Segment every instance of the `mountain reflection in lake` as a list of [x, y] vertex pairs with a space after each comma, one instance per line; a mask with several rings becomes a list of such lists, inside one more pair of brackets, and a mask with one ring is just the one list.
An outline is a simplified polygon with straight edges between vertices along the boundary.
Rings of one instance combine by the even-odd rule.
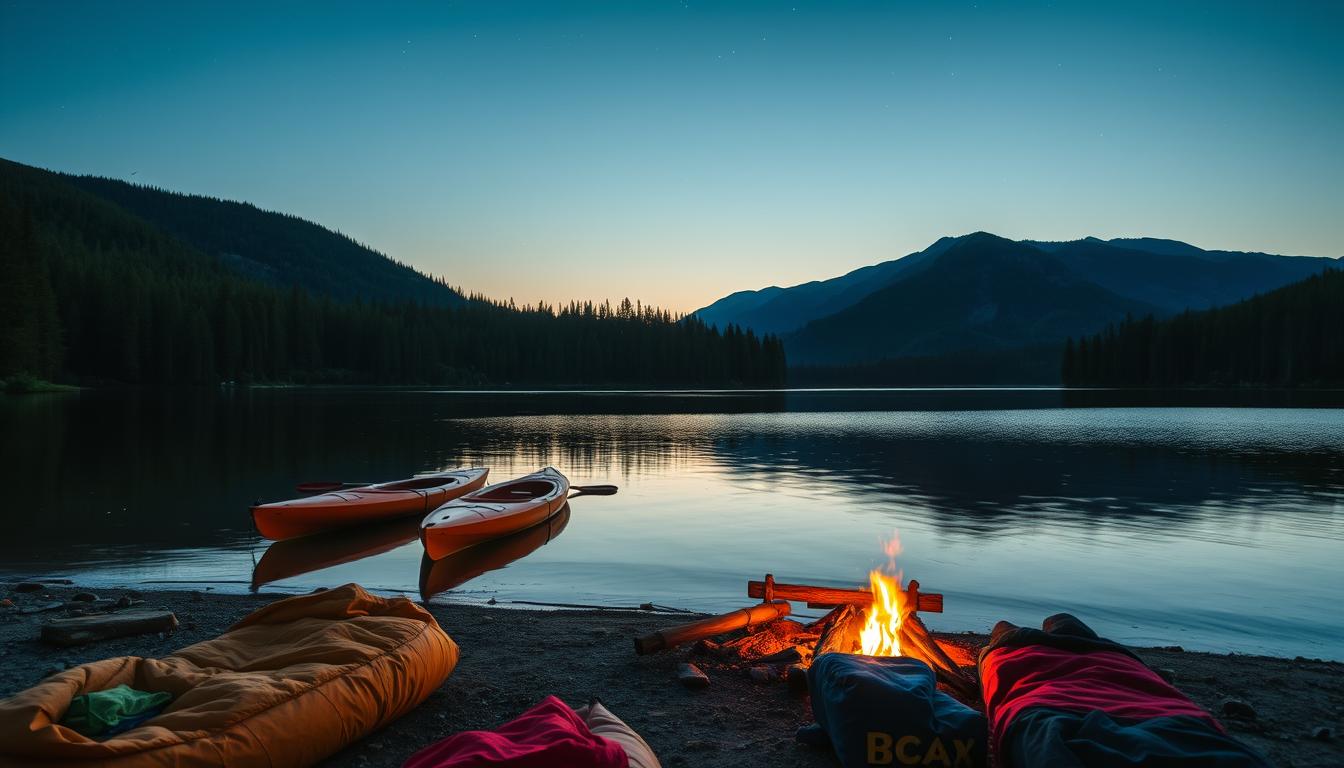
[[489, 465], [494, 482], [554, 464], [576, 482], [621, 484], [618, 496], [575, 499], [564, 536], [456, 582], [438, 599], [486, 599], [727, 609], [746, 604], [745, 581], [771, 571], [783, 580], [856, 586], [882, 557], [881, 540], [900, 530], [904, 572], [947, 596], [947, 614], [928, 617], [934, 628], [986, 630], [997, 618], [1029, 623], [1066, 609], [1116, 638], [1137, 643], [1344, 658], [1344, 620], [1336, 609], [1344, 572], [1339, 555], [1344, 537], [1344, 413], [1330, 393], [1125, 393], [971, 389], [741, 393], [455, 393], [409, 390], [237, 390], [152, 395], [104, 392], [0, 400], [0, 437], [12, 519], [0, 553], [9, 572], [70, 576], [91, 584], [207, 580], [246, 589], [254, 577], [292, 591], [355, 580], [375, 588], [417, 593], [422, 568], [414, 526], [304, 544], [267, 545], [250, 530], [248, 503], [291, 496], [294, 483], [305, 480], [377, 481], [453, 466]]

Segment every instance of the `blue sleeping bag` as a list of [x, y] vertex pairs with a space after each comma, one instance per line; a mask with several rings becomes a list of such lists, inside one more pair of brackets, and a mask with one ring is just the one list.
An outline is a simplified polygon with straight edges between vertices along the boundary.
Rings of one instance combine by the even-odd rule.
[[934, 671], [921, 660], [903, 657], [873, 657], [829, 652], [816, 658], [807, 673], [815, 723], [798, 730], [799, 741], [819, 746], [830, 745], [844, 767], [920, 765], [938, 768], [978, 768], [987, 764], [987, 728], [984, 716], [937, 689]]

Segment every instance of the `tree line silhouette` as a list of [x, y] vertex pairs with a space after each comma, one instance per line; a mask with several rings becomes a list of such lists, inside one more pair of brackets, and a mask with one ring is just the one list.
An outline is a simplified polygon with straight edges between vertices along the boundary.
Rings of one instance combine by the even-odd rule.
[[698, 320], [630, 302], [523, 306], [473, 296], [454, 305], [404, 301], [341, 300], [294, 285], [285, 287], [243, 277], [213, 259], [111, 203], [69, 185], [57, 175], [4, 162], [0, 166], [0, 275], [0, 378], [18, 373], [90, 384], [205, 384], [223, 381], [253, 382], [583, 386], [777, 386], [785, 380], [785, 357], [780, 340], [729, 327], [722, 332]]
[[1197, 312], [1189, 311], [1167, 319], [1131, 318], [1096, 335], [1066, 341], [1060, 370], [1065, 386], [1166, 387], [1197, 386], [1344, 386], [1344, 271], [1330, 270], [1265, 294], [1230, 305]]

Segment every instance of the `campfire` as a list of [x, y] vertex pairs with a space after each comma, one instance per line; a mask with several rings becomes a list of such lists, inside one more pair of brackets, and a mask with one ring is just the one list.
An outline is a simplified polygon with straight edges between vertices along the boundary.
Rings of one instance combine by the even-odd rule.
[[[636, 651], [642, 654], [694, 642], [693, 652], [723, 667], [746, 667], [753, 678], [763, 682], [786, 678], [792, 687], [805, 687], [806, 670], [816, 655], [834, 652], [882, 657], [903, 656], [922, 660], [936, 672], [938, 682], [966, 701], [977, 699], [980, 690], [970, 670], [974, 662], [969, 652], [954, 644], [937, 641], [917, 614], [943, 611], [942, 594], [921, 592], [919, 582], [912, 579], [902, 586], [903, 574], [893, 565], [900, 546], [893, 542], [887, 549], [889, 567], [870, 572], [868, 588], [848, 589], [776, 582], [771, 573], [761, 581], [748, 581], [747, 595], [763, 602], [750, 608], [657, 632], [635, 640]], [[785, 619], [792, 611], [791, 602], [802, 602], [811, 608], [830, 609], [823, 617], [808, 624]], [[746, 630], [745, 634], [720, 643], [710, 639], [737, 630]]]

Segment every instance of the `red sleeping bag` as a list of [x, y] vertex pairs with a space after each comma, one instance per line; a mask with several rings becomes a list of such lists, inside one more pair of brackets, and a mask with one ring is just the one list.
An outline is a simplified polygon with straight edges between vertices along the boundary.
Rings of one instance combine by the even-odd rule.
[[469, 731], [456, 734], [433, 744], [412, 755], [402, 768], [470, 768], [508, 766], [512, 768], [550, 768], [560, 766], [579, 768], [628, 768], [628, 755], [619, 744], [592, 733], [575, 711], [555, 696], [549, 696], [531, 709], [494, 731]]
[[990, 741], [998, 765], [1013, 768], [1173, 768], [1267, 768], [1266, 760], [1230, 736], [1213, 717], [1150, 669], [1126, 647], [1099, 637], [1076, 617], [1061, 613], [1045, 620], [1040, 631], [1000, 622], [978, 660], [982, 689], [990, 725]]

